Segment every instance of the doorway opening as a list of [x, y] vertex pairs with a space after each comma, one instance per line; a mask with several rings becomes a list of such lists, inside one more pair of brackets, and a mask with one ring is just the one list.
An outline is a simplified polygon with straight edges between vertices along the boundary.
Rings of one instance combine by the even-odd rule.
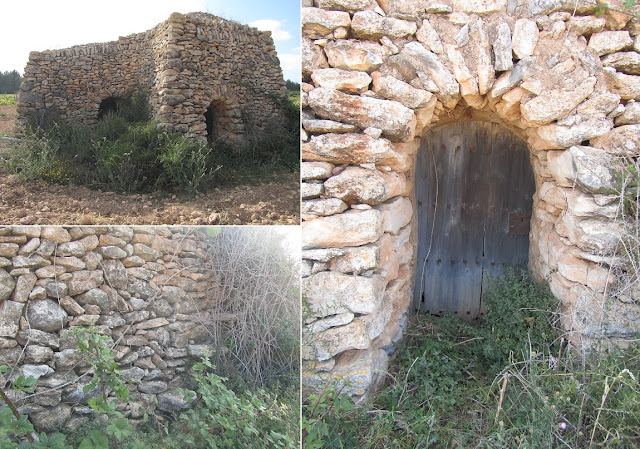
[[99, 106], [98, 115], [98, 119], [101, 119], [105, 117], [109, 114], [117, 112], [119, 108], [118, 101], [120, 100], [115, 97], [109, 97], [102, 100]]
[[415, 195], [418, 223], [418, 239], [417, 262], [414, 293], [414, 310], [440, 316], [449, 310], [463, 319], [475, 319], [483, 316], [482, 294], [486, 289], [489, 277], [498, 277], [507, 265], [527, 265], [529, 248], [529, 229], [535, 185], [527, 144], [510, 131], [494, 122], [466, 121], [449, 124], [433, 129], [423, 137], [415, 168]]

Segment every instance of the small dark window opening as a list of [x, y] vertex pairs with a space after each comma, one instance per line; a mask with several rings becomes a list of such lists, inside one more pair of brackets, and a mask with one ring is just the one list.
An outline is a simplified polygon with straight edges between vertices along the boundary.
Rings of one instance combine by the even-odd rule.
[[206, 124], [207, 139], [210, 143], [215, 140], [217, 136], [215, 135], [216, 127], [216, 122], [215, 105], [212, 103], [207, 109], [204, 115]]
[[111, 113], [114, 113], [118, 111], [118, 103], [116, 97], [110, 97], [101, 101], [98, 114], [98, 119], [101, 119]]

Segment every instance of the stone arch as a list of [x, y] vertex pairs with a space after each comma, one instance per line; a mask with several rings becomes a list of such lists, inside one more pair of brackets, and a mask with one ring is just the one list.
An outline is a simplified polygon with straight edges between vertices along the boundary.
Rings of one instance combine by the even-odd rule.
[[525, 140], [529, 146], [536, 187], [531, 224], [530, 269], [539, 280], [547, 280], [562, 306], [563, 325], [572, 344], [583, 350], [599, 339], [623, 339], [639, 329], [627, 316], [640, 317], [639, 306], [615, 300], [605, 309], [603, 291], [609, 279], [610, 255], [618, 241], [615, 224], [617, 204], [611, 194], [616, 156], [640, 154], [640, 122], [634, 101], [640, 98], [640, 80], [625, 62], [638, 57], [633, 49], [633, 36], [640, 33], [636, 21], [617, 14], [596, 17], [588, 5], [575, 17], [558, 2], [541, 6], [532, 1], [506, 7], [502, 2], [459, 2], [428, 6], [419, 1], [392, 0], [368, 7], [339, 1], [326, 8], [303, 7], [303, 194], [303, 293], [310, 305], [307, 332], [314, 336], [305, 349], [305, 383], [313, 385], [330, 378], [349, 379], [353, 396], [366, 397], [380, 379], [406, 322], [413, 285], [416, 232], [413, 198], [413, 170], [421, 136], [435, 125], [469, 119], [498, 122]]

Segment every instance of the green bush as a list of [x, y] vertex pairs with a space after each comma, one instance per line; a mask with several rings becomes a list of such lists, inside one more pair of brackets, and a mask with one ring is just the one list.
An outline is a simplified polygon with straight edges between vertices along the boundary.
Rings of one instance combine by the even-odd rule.
[[157, 130], [157, 122], [151, 120], [151, 112], [146, 96], [139, 94], [126, 96], [118, 102], [117, 111], [109, 113], [92, 126], [64, 123], [52, 112], [34, 118], [24, 137], [25, 143], [14, 151], [9, 163], [10, 170], [27, 179], [42, 179], [47, 182], [64, 184], [74, 182], [92, 187], [130, 193], [162, 190], [191, 194], [209, 189], [218, 184], [253, 183], [283, 169], [294, 171], [299, 167], [299, 112], [289, 99], [283, 99], [281, 105], [287, 116], [286, 121], [268, 126], [264, 133], [253, 132], [251, 123], [247, 122], [247, 147], [239, 149], [222, 142], [204, 145], [179, 133], [168, 133]]

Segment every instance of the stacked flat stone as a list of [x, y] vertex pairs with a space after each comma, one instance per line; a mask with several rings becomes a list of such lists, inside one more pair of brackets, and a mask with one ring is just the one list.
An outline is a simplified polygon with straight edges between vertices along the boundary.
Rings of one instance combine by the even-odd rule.
[[640, 153], [640, 71], [639, 20], [611, 9], [596, 17], [593, 3], [556, 0], [444, 0], [438, 3], [421, 0], [307, 0], [303, 6], [302, 186], [303, 198], [303, 293], [311, 305], [305, 331], [303, 381], [315, 387], [331, 379], [348, 384], [347, 391], [355, 397], [365, 400], [384, 376], [388, 358], [401, 338], [412, 294], [415, 265], [416, 228], [413, 198], [413, 169], [421, 138], [434, 126], [463, 119], [481, 119], [499, 123], [528, 142], [536, 184], [530, 239], [530, 269], [538, 279], [547, 279], [555, 296], [561, 300], [564, 326], [573, 345], [583, 349], [602, 339], [625, 340], [640, 330], [639, 297], [603, 300], [606, 284], [613, 281], [608, 269], [618, 261], [609, 257], [619, 242], [618, 209], [614, 188], [614, 172], [620, 156], [637, 157]]
[[210, 334], [204, 325], [212, 322], [216, 304], [215, 274], [204, 267], [206, 236], [201, 232], [178, 227], [52, 227], [27, 226], [0, 228], [0, 365], [16, 366], [13, 376], [21, 375], [38, 377], [34, 395], [23, 402], [26, 393], [14, 397], [21, 413], [28, 414], [35, 426], [42, 430], [76, 427], [90, 411], [86, 400], [99, 394], [96, 389], [85, 393], [81, 390], [90, 380], [90, 375], [79, 378], [89, 370], [78, 353], [70, 328], [77, 326], [94, 326], [98, 333], [109, 337], [109, 344], [117, 343], [114, 349], [115, 358], [126, 379], [132, 380], [130, 401], [120, 410], [133, 420], [142, 418], [145, 409], [150, 407], [165, 412], [184, 410], [189, 406], [177, 389], [184, 386], [181, 376], [190, 357], [198, 359], [210, 341]]
[[55, 112], [62, 120], [91, 124], [97, 121], [101, 101], [110, 97], [120, 98], [128, 93], [142, 91], [149, 94], [153, 111], [163, 130], [181, 132], [206, 140], [207, 132], [204, 114], [213, 103], [216, 116], [216, 136], [238, 144], [244, 139], [245, 121], [250, 120], [259, 132], [269, 124], [282, 119], [284, 113], [273, 97], [286, 95], [286, 89], [271, 34], [205, 13], [191, 13], [184, 15], [175, 12], [167, 20], [148, 31], [120, 38], [114, 42], [75, 46], [67, 49], [32, 52], [26, 67], [17, 107], [20, 122], [23, 126], [30, 117], [50, 111]]

